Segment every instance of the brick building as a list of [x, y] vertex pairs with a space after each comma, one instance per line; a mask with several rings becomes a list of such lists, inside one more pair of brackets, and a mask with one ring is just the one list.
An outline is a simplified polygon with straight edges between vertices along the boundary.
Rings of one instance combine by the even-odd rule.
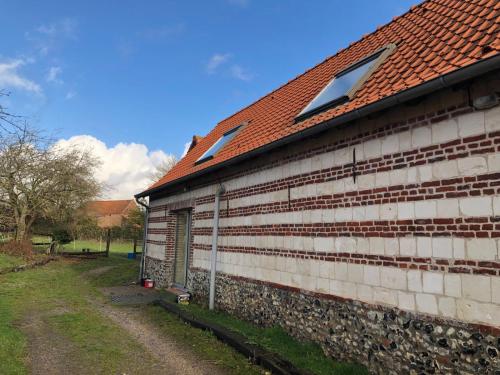
[[212, 251], [217, 250], [215, 293], [215, 307], [262, 325], [279, 325], [298, 338], [318, 342], [327, 354], [339, 359], [362, 362], [378, 373], [493, 373], [500, 371], [500, 47], [498, 2], [490, 1], [427, 0], [220, 123], [205, 138], [200, 138], [187, 154], [164, 178], [136, 197], [150, 197], [145, 273], [162, 286], [186, 286], [198, 301], [208, 302]]
[[99, 201], [95, 201], [89, 202], [85, 208], [85, 212], [89, 215], [96, 218], [99, 227], [107, 229], [114, 227], [119, 227], [122, 225], [123, 219], [127, 217], [131, 210], [137, 207], [134, 200], [101, 200]]

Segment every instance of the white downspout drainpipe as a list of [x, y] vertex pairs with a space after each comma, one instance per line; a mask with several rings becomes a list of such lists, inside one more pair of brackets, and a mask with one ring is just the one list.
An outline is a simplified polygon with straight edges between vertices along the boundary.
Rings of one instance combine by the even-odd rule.
[[209, 309], [212, 310], [214, 309], [215, 301], [215, 287], [216, 275], [217, 253], [218, 234], [219, 218], [220, 201], [220, 197], [225, 191], [224, 187], [221, 185], [217, 189], [215, 196], [213, 227], [212, 241], [211, 256], [210, 281], [209, 290]]
[[145, 208], [146, 212], [145, 211], [144, 226], [143, 240], [142, 253], [140, 267], [139, 278], [139, 282], [142, 282], [143, 277], [145, 269], [145, 263], [147, 246], [148, 224], [149, 214], [150, 210], [150, 206], [147, 205], [143, 202], [136, 198], [136, 202]]

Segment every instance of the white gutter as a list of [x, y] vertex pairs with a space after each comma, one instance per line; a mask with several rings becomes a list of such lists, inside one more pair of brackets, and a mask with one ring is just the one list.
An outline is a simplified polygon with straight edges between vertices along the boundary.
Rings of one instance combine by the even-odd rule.
[[140, 266], [139, 277], [139, 282], [141, 282], [142, 281], [145, 269], [145, 262], [147, 250], [147, 245], [148, 225], [148, 221], [149, 217], [150, 207], [143, 202], [137, 198], [135, 199], [137, 203], [145, 208], [146, 212], [145, 211], [144, 226], [143, 240], [142, 253]]
[[217, 189], [215, 196], [213, 227], [212, 241], [211, 256], [210, 281], [209, 290], [209, 309], [212, 310], [214, 309], [215, 301], [215, 287], [216, 275], [217, 253], [218, 232], [219, 220], [220, 201], [220, 197], [225, 191], [224, 187], [221, 185]]

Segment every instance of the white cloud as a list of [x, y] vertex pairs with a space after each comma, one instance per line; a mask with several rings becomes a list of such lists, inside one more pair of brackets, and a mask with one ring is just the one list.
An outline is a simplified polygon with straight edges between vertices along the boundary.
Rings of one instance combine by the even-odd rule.
[[225, 63], [231, 58], [231, 54], [230, 53], [220, 54], [217, 53], [212, 56], [207, 64], [206, 69], [209, 74], [212, 74], [216, 72], [219, 67]]
[[191, 145], [192, 141], [190, 141], [185, 143], [183, 152], [181, 158], [183, 158], [187, 153], [188, 152]]
[[151, 151], [143, 144], [129, 143], [120, 143], [112, 147], [107, 146], [104, 142], [90, 135], [78, 135], [67, 139], [59, 140], [55, 146], [63, 148], [77, 147], [92, 152], [102, 163], [96, 174], [96, 178], [103, 183], [109, 188], [104, 194], [104, 198], [115, 199], [130, 199], [136, 194], [146, 189], [151, 183], [150, 179], [156, 168], [175, 156], [159, 150]]
[[252, 80], [254, 76], [249, 72], [245, 69], [239, 65], [236, 64], [231, 66], [230, 70], [231, 76], [232, 76], [237, 79], [244, 81], [248, 81]]
[[33, 81], [26, 78], [21, 75], [18, 70], [25, 65], [31, 61], [21, 59], [17, 59], [6, 62], [0, 62], [0, 87], [4, 89], [5, 88], [13, 88], [35, 93], [40, 95], [42, 92], [41, 86]]
[[54, 66], [50, 67], [46, 76], [46, 81], [48, 82], [59, 83], [59, 84], [64, 82], [59, 78], [59, 77], [62, 72], [62, 68], [57, 66]]

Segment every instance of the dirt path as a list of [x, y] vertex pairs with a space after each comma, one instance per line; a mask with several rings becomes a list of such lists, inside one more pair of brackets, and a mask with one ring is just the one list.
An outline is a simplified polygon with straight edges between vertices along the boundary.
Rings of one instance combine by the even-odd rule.
[[157, 328], [150, 324], [145, 322], [138, 307], [125, 306], [117, 308], [105, 303], [93, 302], [96, 308], [105, 316], [113, 321], [128, 332], [135, 339], [144, 346], [145, 350], [155, 359], [161, 362], [166, 370], [161, 374], [184, 375], [217, 375], [226, 373], [212, 363], [201, 360], [193, 353], [186, 348], [182, 348], [170, 338], [164, 335], [159, 333]]
[[69, 340], [52, 329], [46, 321], [49, 317], [64, 313], [56, 310], [50, 314], [43, 315], [37, 312], [31, 312], [18, 324], [18, 328], [28, 337], [28, 356], [27, 360], [28, 366], [32, 375], [42, 375], [51, 374], [55, 375], [76, 374], [84, 374], [88, 373], [87, 364], [79, 360], [78, 350]]

